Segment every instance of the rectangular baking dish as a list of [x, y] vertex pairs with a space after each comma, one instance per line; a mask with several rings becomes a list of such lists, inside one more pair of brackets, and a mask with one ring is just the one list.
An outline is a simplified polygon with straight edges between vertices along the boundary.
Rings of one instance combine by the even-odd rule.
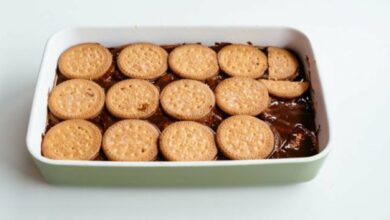
[[[47, 43], [44, 53], [35, 91], [27, 134], [27, 147], [37, 166], [44, 177], [49, 183], [58, 184], [115, 185], [136, 185], [140, 186], [165, 185], [235, 185], [288, 183], [301, 182], [310, 180], [316, 176], [330, 150], [329, 143], [330, 132], [324, 97], [322, 92], [320, 76], [312, 47], [308, 38], [301, 32], [291, 28], [281, 27], [145, 27], [132, 26], [134, 27], [82, 28], [73, 28], [60, 31], [52, 36]], [[295, 51], [303, 62], [307, 74], [311, 81], [313, 102], [316, 113], [315, 118], [316, 125], [319, 129], [319, 153], [310, 157], [300, 158], [230, 161], [188, 162], [123, 162], [101, 161], [61, 161], [48, 159], [41, 155], [41, 143], [47, 120], [47, 108], [48, 94], [54, 83], [58, 58], [63, 51], [73, 45], [85, 42], [98, 42], [107, 47], [112, 47], [132, 42], [152, 42], [158, 44], [172, 44], [186, 42], [200, 42], [206, 45], [212, 45], [216, 42], [244, 43], [250, 41], [255, 45], [286, 47]]]

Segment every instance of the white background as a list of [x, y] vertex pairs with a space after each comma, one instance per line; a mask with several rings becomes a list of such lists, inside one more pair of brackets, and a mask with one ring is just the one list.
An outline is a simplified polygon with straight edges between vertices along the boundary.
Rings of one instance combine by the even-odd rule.
[[[319, 2], [294, 0], [282, 2], [268, 1], [192, 1], [162, 1], [158, 2], [105, 0], [103, 5], [95, 1], [84, 1], [68, 0], [59, 2], [51, 1], [0, 1], [0, 204], [0, 219], [68, 219], [75, 217], [86, 219], [109, 219], [116, 217], [139, 219], [348, 219], [390, 219], [390, 115], [390, 1], [329, 1]], [[285, 25], [295, 27], [308, 34], [313, 43], [323, 80], [332, 128], [331, 145], [333, 149], [317, 178], [310, 182], [301, 184], [263, 187], [185, 188], [150, 188], [68, 187], [49, 185], [43, 180], [26, 151], [25, 136], [34, 87], [45, 43], [50, 35], [64, 27], [83, 26], [136, 25]]]

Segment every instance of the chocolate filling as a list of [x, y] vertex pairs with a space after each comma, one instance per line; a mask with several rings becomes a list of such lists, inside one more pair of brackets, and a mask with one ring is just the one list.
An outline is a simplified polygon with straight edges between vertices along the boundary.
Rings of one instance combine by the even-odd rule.
[[[314, 112], [310, 91], [308, 91], [300, 97], [295, 99], [282, 99], [271, 96], [271, 102], [267, 110], [257, 116], [268, 123], [275, 136], [275, 147], [269, 158], [282, 158], [305, 157], [314, 155], [318, 153], [318, 146], [317, 131], [314, 122]], [[113, 56], [113, 64], [107, 73], [103, 76], [95, 81], [104, 88], [106, 92], [114, 84], [120, 81], [129, 78], [122, 74], [116, 64], [116, 59], [123, 46], [109, 49]], [[215, 131], [223, 120], [230, 116], [215, 106], [209, 114], [203, 118], [197, 121], [209, 127]], [[160, 105], [156, 112], [146, 120], [156, 125], [161, 131], [169, 125], [177, 120], [164, 112]], [[111, 125], [120, 120], [114, 116], [104, 107], [101, 113], [96, 117], [90, 120], [104, 131]], [[181, 78], [174, 74], [168, 68], [167, 73], [151, 82], [161, 90], [171, 82]], [[204, 81], [213, 90], [223, 80], [228, 77], [221, 69], [219, 74], [209, 79]], [[48, 111], [48, 121], [46, 131], [61, 121]], [[307, 81], [302, 64], [300, 61], [297, 76], [294, 81]], [[231, 43], [221, 42], [209, 47], [217, 52], [223, 47]], [[68, 79], [63, 76], [57, 68], [57, 78], [56, 85]], [[178, 44], [174, 45], [161, 45], [168, 53], [176, 47], [183, 44]], [[108, 160], [101, 149], [100, 155], [94, 160]], [[227, 160], [222, 154], [218, 154], [217, 160]], [[263, 47], [255, 46], [265, 53], [266, 49]], [[164, 160], [160, 154], [156, 160]], [[267, 78], [268, 75], [267, 71], [262, 78]]]

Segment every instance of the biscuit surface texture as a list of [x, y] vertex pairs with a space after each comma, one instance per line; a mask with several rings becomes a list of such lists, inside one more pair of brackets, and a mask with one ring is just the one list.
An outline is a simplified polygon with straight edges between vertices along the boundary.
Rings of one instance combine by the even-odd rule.
[[104, 90], [99, 85], [94, 82], [89, 80], [79, 79], [72, 79], [63, 82], [56, 86], [52, 91], [49, 96], [48, 105], [51, 112], [57, 117], [61, 119], [90, 119], [96, 117], [101, 111], [104, 105], [105, 95]]
[[233, 44], [233, 45], [226, 46], [221, 49], [218, 54], [218, 61], [221, 68], [224, 72], [231, 76], [240, 76], [254, 78], [258, 78], [262, 76], [267, 68], [267, 58], [265, 54], [259, 49], [255, 47], [248, 45]]
[[276, 97], [283, 98], [296, 98], [300, 96], [304, 93], [306, 92], [309, 87], [309, 83], [307, 82], [298, 82], [284, 81], [264, 80], [260, 80], [267, 88], [270, 94]]
[[214, 139], [214, 135], [210, 128], [199, 123], [190, 121], [182, 121], [180, 122], [176, 122], [168, 126], [162, 133], [160, 137], [160, 149], [165, 159], [172, 161], [194, 161], [215, 160], [217, 153], [217, 148]]
[[254, 79], [246, 77], [231, 77], [223, 81], [216, 87], [215, 91], [216, 101], [218, 106], [225, 112], [231, 115], [238, 115], [242, 114], [251, 115], [257, 115], [267, 108], [269, 103], [269, 97], [267, 89], [262, 83]]
[[157, 45], [148, 43], [140, 43], [136, 44], [133, 44], [126, 47], [121, 51], [117, 59], [117, 63], [119, 68], [123, 74], [127, 76], [132, 78], [147, 79], [154, 79], [164, 74], [168, 67], [167, 61], [168, 57], [168, 53], [164, 49]]
[[219, 69], [218, 65], [217, 56], [216, 52], [209, 48], [205, 46], [196, 44], [190, 44], [177, 47], [170, 53], [169, 58], [169, 65], [173, 72], [181, 77], [190, 79], [199, 80], [204, 80], [211, 77], [216, 75]]
[[107, 73], [109, 69], [112, 64], [112, 55], [108, 49], [96, 43], [86, 43], [74, 46], [68, 49], [60, 56], [59, 61], [59, 70], [65, 77], [70, 78], [91, 79], [91, 80], [100, 78], [102, 76]]
[[233, 116], [223, 121], [217, 129], [217, 140], [219, 148], [224, 155], [229, 158], [235, 160], [258, 159], [265, 159], [270, 155], [274, 147], [274, 135], [270, 128], [266, 123], [259, 119], [251, 116], [241, 115]]
[[149, 82], [145, 80], [137, 79], [127, 79], [119, 82], [113, 85], [108, 91], [106, 97], [106, 105], [108, 110], [115, 116], [121, 118], [135, 119], [138, 118], [146, 118], [150, 116], [157, 110], [158, 106], [159, 96], [159, 92], [156, 86]]
[[157, 156], [158, 150], [157, 144], [158, 144], [159, 131], [157, 127], [146, 121], [135, 119], [129, 119], [120, 121], [108, 128], [103, 137], [103, 149], [105, 154], [110, 160], [119, 161], [148, 161], [155, 160]]
[[48, 130], [44, 137], [42, 144], [42, 152], [44, 156], [51, 159], [62, 160], [91, 160], [95, 158], [98, 154], [101, 145], [102, 135], [100, 130], [97, 126], [92, 123], [88, 121], [77, 119], [63, 121], [57, 124]]
[[160, 98], [160, 102], [162, 107], [166, 113], [178, 119], [189, 120], [194, 120], [199, 119], [207, 115], [211, 111], [215, 104], [215, 99], [213, 91], [205, 84], [196, 80], [182, 79], [183, 80], [178, 80], [171, 83], [166, 86], [161, 93]]
[[268, 50], [268, 55], [269, 75], [269, 79], [280, 80], [287, 79], [291, 79], [295, 78], [297, 71], [298, 65], [298, 61], [294, 54], [293, 54], [289, 51], [285, 49], [273, 47], [268, 47], [267, 52]]

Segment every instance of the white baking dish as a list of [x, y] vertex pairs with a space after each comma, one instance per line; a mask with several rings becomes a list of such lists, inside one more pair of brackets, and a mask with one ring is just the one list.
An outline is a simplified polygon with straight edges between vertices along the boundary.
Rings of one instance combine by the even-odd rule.
[[[168, 185], [177, 184], [181, 185], [216, 184], [254, 184], [284, 182], [296, 182], [307, 181], [315, 177], [330, 149], [329, 144], [330, 132], [324, 97], [321, 86], [320, 74], [309, 39], [301, 32], [294, 29], [282, 27], [114, 27], [102, 28], [75, 28], [63, 30], [53, 35], [49, 40], [46, 46], [37, 82], [31, 113], [27, 136], [27, 147], [39, 169], [48, 182], [64, 184], [99, 184], [122, 185]], [[250, 41], [256, 45], [287, 47], [298, 53], [310, 78], [313, 91], [312, 95], [316, 114], [315, 121], [320, 130], [318, 137], [320, 152], [312, 157], [280, 159], [232, 161], [186, 162], [123, 162], [101, 161], [66, 161], [52, 160], [41, 156], [41, 143], [47, 120], [47, 108], [48, 94], [54, 83], [58, 58], [63, 51], [73, 45], [85, 42], [98, 42], [107, 47], [113, 47], [132, 42], [140, 42], [140, 41], [161, 44], [172, 44], [186, 42], [200, 42], [206, 45], [212, 45], [216, 42], [244, 43]]]

